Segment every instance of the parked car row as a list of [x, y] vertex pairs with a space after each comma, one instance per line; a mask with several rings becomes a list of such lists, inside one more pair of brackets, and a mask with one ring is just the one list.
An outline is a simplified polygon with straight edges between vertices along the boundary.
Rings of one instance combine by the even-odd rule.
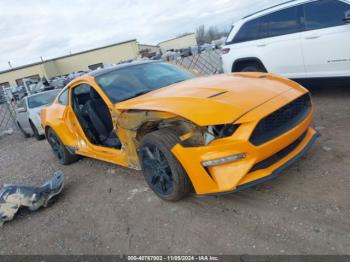
[[78, 77], [89, 72], [91, 70], [82, 70], [74, 72], [73, 72], [67, 75], [60, 76], [54, 77], [49, 80], [50, 85], [54, 86], [56, 88], [62, 88], [68, 84], [71, 81], [77, 77]]
[[202, 53], [203, 52], [209, 51], [220, 48], [220, 46], [215, 44], [211, 44], [205, 43], [201, 45], [184, 48], [176, 49], [171, 49], [166, 51], [161, 57], [164, 61], [167, 61], [174, 60], [181, 57], [183, 58]]

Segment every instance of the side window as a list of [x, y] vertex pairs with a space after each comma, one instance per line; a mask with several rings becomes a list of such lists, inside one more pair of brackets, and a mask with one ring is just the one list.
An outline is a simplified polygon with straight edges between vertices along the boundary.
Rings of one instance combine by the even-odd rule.
[[68, 105], [68, 88], [66, 88], [60, 95], [58, 98], [58, 102], [63, 105]]
[[294, 33], [302, 31], [301, 21], [301, 17], [299, 15], [299, 8], [297, 7], [292, 7], [279, 11], [277, 11], [269, 15], [265, 18], [269, 23], [269, 37], [279, 36], [282, 35]]
[[85, 84], [81, 84], [73, 88], [74, 95], [89, 95], [90, 93], [90, 89], [91, 89], [89, 85]]
[[254, 19], [254, 20], [249, 21], [244, 24], [236, 35], [233, 41], [233, 43], [237, 43], [254, 40], [258, 38], [259, 28], [259, 23], [258, 19]]
[[304, 6], [305, 18], [306, 30], [313, 30], [342, 25], [345, 25], [343, 20], [345, 16], [346, 11], [350, 10], [350, 5], [340, 1], [336, 0], [321, 0], [313, 2], [302, 5]]
[[264, 38], [277, 36], [300, 32], [304, 30], [301, 21], [301, 9], [299, 6], [295, 6], [263, 16], [253, 20], [249, 21], [245, 24], [241, 28], [234, 39], [233, 43], [237, 43], [242, 42], [255, 40]]
[[264, 38], [269, 37], [269, 15], [265, 15], [267, 16], [260, 17], [259, 20], [259, 34], [260, 38]]
[[71, 96], [73, 108], [80, 105], [84, 105], [87, 101], [91, 99], [90, 92], [90, 90], [93, 88], [89, 86], [91, 85], [85, 84], [84, 83], [74, 87], [72, 90], [72, 98]]

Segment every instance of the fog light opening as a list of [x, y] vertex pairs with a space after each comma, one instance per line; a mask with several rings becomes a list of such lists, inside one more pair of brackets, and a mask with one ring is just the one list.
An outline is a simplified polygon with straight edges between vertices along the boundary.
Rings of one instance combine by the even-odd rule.
[[230, 162], [236, 161], [242, 159], [246, 157], [246, 155], [245, 153], [241, 153], [239, 154], [238, 154], [230, 156], [217, 159], [204, 161], [202, 162], [202, 166], [206, 167], [218, 165]]

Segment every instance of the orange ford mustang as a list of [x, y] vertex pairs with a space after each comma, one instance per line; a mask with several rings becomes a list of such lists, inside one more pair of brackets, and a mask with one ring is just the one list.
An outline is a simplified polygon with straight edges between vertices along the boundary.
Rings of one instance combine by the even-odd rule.
[[61, 92], [51, 106], [42, 110], [41, 117], [47, 139], [59, 161], [63, 164], [73, 163], [80, 156], [86, 156], [143, 171], [144, 176], [151, 189], [162, 199], [175, 201], [182, 198], [192, 191], [199, 195], [237, 191], [274, 178], [286, 167], [305, 153], [317, 136], [315, 130], [310, 127], [313, 115], [313, 110], [308, 91], [295, 82], [271, 74], [259, 73], [241, 73], [199, 77], [174, 65], [160, 62], [133, 62], [95, 71], [74, 80]]

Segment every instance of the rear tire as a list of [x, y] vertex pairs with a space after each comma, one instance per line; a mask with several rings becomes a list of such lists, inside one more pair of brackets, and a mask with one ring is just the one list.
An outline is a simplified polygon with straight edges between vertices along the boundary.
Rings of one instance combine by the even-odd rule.
[[29, 134], [27, 134], [19, 123], [18, 121], [17, 124], [17, 125], [20, 131], [24, 137], [24, 138], [28, 138], [29, 136]]
[[244, 67], [241, 72], [261, 72], [257, 67], [251, 66], [246, 66], [248, 67]]
[[145, 179], [149, 186], [155, 194], [163, 200], [172, 201], [177, 201], [188, 195], [192, 189], [192, 185], [186, 172], [184, 169], [172, 153], [171, 150], [180, 141], [176, 133], [169, 129], [162, 129], [145, 135], [141, 141], [139, 149], [139, 157]]
[[44, 139], [44, 135], [40, 135], [37, 129], [34, 124], [33, 124], [31, 120], [29, 120], [30, 125], [33, 132], [34, 136], [38, 141]]
[[80, 157], [78, 155], [70, 153], [57, 135], [51, 128], [47, 131], [47, 139], [53, 151], [53, 152], [59, 161], [62, 165], [67, 165], [77, 161]]
[[235, 67], [234, 72], [264, 72], [266, 73], [267, 71], [263, 65], [261, 63], [253, 61], [249, 62], [248, 61], [246, 62], [242, 62], [234, 66]]

